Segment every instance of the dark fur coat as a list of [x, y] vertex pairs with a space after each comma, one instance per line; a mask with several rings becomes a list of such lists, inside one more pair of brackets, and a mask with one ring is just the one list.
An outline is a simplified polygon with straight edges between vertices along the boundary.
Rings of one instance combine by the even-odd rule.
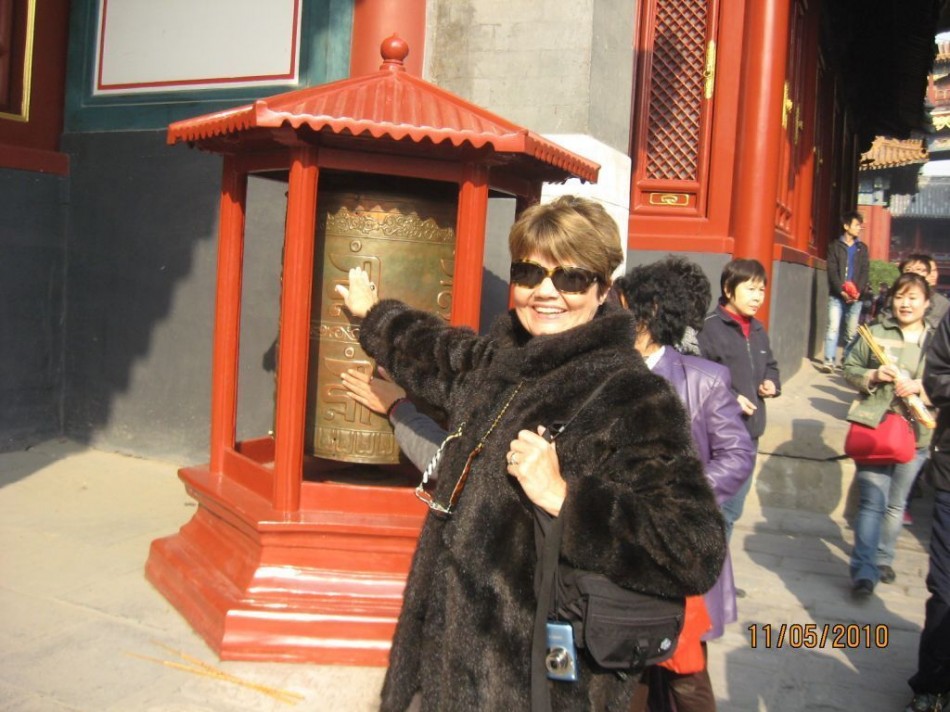
[[[560, 334], [530, 338], [512, 313], [500, 318], [487, 338], [465, 329], [448, 328], [440, 318], [385, 300], [369, 311], [359, 335], [364, 349], [415, 395], [448, 410], [451, 431], [464, 421], [463, 436], [449, 443], [439, 470], [435, 499], [446, 504], [466, 459], [519, 382], [524, 384], [476, 459], [456, 510], [447, 520], [429, 515], [420, 537], [391, 654], [381, 709], [387, 712], [404, 712], [416, 692], [421, 693], [422, 710], [500, 710], [511, 712], [529, 709], [531, 640], [536, 597], [532, 586], [536, 563], [532, 507], [515, 479], [506, 474], [505, 456], [518, 431], [566, 420], [602, 380], [612, 381], [559, 438], [556, 451], [569, 490], [560, 515], [565, 521], [561, 557], [575, 566], [603, 573], [630, 589], [670, 596], [702, 593], [714, 585], [726, 551], [722, 519], [690, 441], [689, 423], [678, 396], [663, 379], [650, 373], [633, 349], [633, 325], [628, 312], [605, 306], [593, 321]], [[628, 710], [635, 680], [593, 673], [583, 661], [578, 683], [551, 683], [553, 710]]]

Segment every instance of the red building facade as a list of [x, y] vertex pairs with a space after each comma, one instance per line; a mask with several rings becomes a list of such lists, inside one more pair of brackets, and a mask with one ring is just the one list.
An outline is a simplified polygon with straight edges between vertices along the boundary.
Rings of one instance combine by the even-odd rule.
[[650, 0], [641, 5], [638, 39], [637, 105], [632, 146], [634, 169], [631, 201], [630, 242], [631, 249], [713, 253], [759, 259], [771, 275], [777, 261], [820, 269], [828, 242], [837, 235], [839, 213], [855, 206], [857, 158], [862, 138], [843, 88], [847, 80], [828, 45], [834, 38], [822, 35], [822, 22], [829, 22], [818, 2], [792, 0], [764, 3], [672, 3]]

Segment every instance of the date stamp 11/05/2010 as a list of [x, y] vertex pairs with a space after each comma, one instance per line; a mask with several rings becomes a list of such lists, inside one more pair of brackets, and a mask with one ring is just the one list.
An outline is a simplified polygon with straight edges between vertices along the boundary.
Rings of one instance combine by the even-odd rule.
[[748, 626], [750, 648], [779, 649], [785, 647], [796, 649], [819, 649], [828, 647], [843, 649], [873, 648], [886, 649], [889, 643], [889, 629], [887, 624], [825, 623], [820, 624], [814, 623], [801, 624], [797, 623], [763, 624], [754, 623]]

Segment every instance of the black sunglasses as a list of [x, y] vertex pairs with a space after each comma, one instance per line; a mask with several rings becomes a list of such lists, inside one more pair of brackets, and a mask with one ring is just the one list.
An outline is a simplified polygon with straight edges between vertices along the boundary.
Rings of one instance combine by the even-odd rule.
[[523, 260], [511, 263], [510, 276], [511, 282], [523, 287], [532, 288], [542, 283], [546, 277], [550, 277], [554, 286], [559, 292], [572, 294], [586, 292], [592, 284], [599, 281], [599, 276], [593, 271], [577, 267], [563, 266], [557, 266], [551, 270], [531, 261]]

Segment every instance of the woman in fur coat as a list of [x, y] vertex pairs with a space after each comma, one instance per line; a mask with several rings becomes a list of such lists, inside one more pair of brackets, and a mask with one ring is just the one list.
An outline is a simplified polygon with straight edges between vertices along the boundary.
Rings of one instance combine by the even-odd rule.
[[[530, 706], [532, 635], [536, 602], [534, 580], [537, 557], [534, 536], [535, 509], [564, 520], [561, 561], [604, 574], [623, 587], [666, 597], [703, 593], [717, 580], [725, 550], [723, 522], [690, 440], [689, 423], [679, 399], [666, 382], [650, 373], [633, 350], [634, 324], [627, 311], [604, 305], [612, 273], [623, 259], [617, 226], [598, 203], [567, 196], [527, 209], [511, 229], [510, 242], [513, 310], [495, 323], [488, 337], [445, 325], [442, 319], [392, 300], [377, 301], [375, 287], [361, 269], [350, 270], [348, 287], [338, 288], [351, 314], [363, 318], [359, 336], [363, 348], [409, 392], [448, 411], [450, 437], [445, 444], [439, 474], [407, 584], [383, 690], [382, 711], [403, 712], [416, 700], [421, 710], [526, 710]], [[577, 682], [548, 681], [553, 710], [629, 710], [638, 680], [594, 669], [582, 655]], [[553, 445], [542, 437], [545, 426], [567, 419], [604, 380], [610, 382]]]

